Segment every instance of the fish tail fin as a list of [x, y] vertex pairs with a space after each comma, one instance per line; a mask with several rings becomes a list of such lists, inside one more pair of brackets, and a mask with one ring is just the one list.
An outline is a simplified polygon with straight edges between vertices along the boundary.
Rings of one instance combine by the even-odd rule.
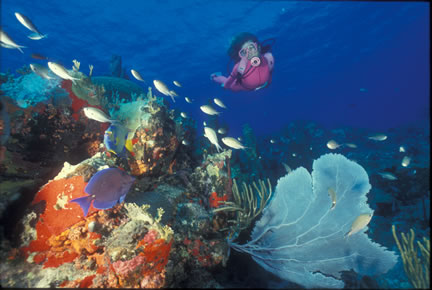
[[172, 99], [175, 104], [175, 99], [173, 95], [171, 93], [170, 96]]
[[129, 152], [133, 152], [133, 148], [132, 139], [126, 139], [125, 146], [125, 147]]
[[20, 52], [24, 54], [23, 50], [21, 49], [23, 48], [27, 48], [24, 46], [17, 46], [17, 48]]
[[218, 152], [220, 152], [221, 149], [223, 152], [223, 149], [218, 143], [216, 146]]
[[84, 216], [87, 216], [91, 203], [93, 199], [91, 196], [83, 196], [85, 197], [76, 198], [69, 201], [70, 202], [74, 202], [78, 204], [82, 209], [84, 213]]

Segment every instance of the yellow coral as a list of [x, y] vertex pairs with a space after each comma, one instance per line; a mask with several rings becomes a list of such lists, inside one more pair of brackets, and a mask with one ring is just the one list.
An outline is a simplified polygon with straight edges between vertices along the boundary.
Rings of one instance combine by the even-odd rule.
[[420, 241], [416, 241], [418, 247], [421, 254], [421, 258], [418, 257], [417, 249], [414, 245], [414, 239], [415, 235], [413, 229], [410, 229], [410, 233], [407, 234], [401, 233], [402, 239], [402, 245], [400, 243], [396, 233], [395, 225], [392, 225], [392, 230], [394, 238], [401, 254], [405, 272], [410, 282], [414, 288], [421, 289], [429, 289], [430, 283], [429, 277], [430, 257], [430, 240], [423, 236], [423, 245]]

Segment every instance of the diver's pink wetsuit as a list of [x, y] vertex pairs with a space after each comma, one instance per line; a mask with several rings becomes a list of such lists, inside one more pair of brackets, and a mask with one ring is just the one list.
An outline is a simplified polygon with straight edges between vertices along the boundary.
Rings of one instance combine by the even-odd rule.
[[274, 65], [274, 59], [271, 53], [267, 52], [260, 58], [261, 62], [259, 66], [253, 67], [249, 61], [247, 65], [241, 78], [241, 83], [236, 78], [238, 71], [238, 67], [241, 62], [236, 63], [229, 77], [222, 76], [212, 75], [212, 79], [216, 82], [222, 84], [223, 88], [229, 89], [233, 91], [250, 90], [254, 90], [259, 89], [264, 86], [268, 86], [271, 82], [272, 76], [272, 72]]

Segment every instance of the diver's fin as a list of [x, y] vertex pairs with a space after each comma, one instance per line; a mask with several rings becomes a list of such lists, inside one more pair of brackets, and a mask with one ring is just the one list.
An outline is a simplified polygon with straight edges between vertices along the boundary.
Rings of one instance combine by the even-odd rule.
[[254, 90], [256, 91], [260, 89], [264, 88], [268, 85], [268, 81], [266, 82], [261, 86], [258, 87]]

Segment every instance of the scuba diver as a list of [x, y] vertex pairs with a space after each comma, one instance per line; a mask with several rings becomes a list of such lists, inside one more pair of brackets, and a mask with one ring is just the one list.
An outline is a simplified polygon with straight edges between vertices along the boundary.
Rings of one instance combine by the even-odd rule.
[[264, 42], [260, 43], [255, 35], [246, 32], [242, 32], [233, 38], [227, 53], [235, 63], [233, 70], [228, 77], [223, 76], [220, 72], [214, 73], [210, 75], [210, 79], [218, 83], [223, 87], [230, 90], [235, 91], [250, 90], [248, 91], [257, 90], [266, 87], [271, 83], [273, 67], [274, 67], [274, 58], [271, 52], [271, 44], [263, 45]]

